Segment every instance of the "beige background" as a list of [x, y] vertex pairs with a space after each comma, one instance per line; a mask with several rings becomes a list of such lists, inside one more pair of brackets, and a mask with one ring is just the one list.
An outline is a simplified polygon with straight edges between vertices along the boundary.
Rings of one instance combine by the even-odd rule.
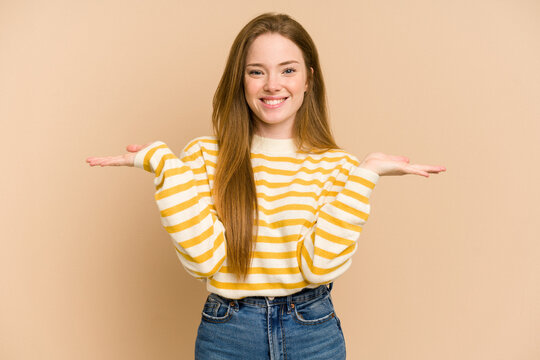
[[87, 156], [123, 153], [124, 145], [162, 139], [178, 152], [193, 137], [210, 134], [211, 100], [232, 41], [243, 25], [254, 16], [270, 10], [289, 13], [304, 25], [317, 43], [328, 88], [332, 127], [339, 145], [362, 158], [372, 150], [409, 156], [413, 162], [447, 166], [447, 173], [426, 177], [382, 177], [372, 196], [372, 212], [350, 270], [336, 281], [333, 297], [345, 331], [349, 359], [390, 360], [532, 360], [540, 359], [540, 237], [538, 232], [540, 132], [540, 4], [537, 0], [381, 1], [152, 1], [5, 1], [0, 2], [0, 105], [2, 169], [1, 183], [0, 318], [0, 358], [7, 360], [32, 359], [191, 359], [206, 289], [183, 271], [166, 232], [160, 226], [151, 175], [134, 168], [90, 168], [84, 161]]

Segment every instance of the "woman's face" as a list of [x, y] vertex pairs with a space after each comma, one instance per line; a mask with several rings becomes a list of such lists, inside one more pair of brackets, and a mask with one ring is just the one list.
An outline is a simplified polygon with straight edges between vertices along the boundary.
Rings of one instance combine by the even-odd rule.
[[255, 132], [261, 136], [275, 138], [291, 138], [293, 126], [296, 114], [303, 102], [304, 93], [307, 89], [307, 71], [302, 53], [298, 46], [290, 40], [276, 33], [266, 33], [256, 38], [248, 49], [246, 60], [246, 66], [244, 78], [245, 98], [254, 115], [256, 126]]

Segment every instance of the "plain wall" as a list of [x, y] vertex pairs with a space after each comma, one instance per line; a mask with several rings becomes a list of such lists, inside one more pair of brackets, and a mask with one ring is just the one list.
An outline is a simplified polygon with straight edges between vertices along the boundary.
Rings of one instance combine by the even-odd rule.
[[447, 172], [425, 178], [418, 176], [382, 177], [373, 192], [371, 216], [362, 234], [352, 267], [334, 283], [333, 299], [345, 333], [349, 359], [392, 360], [540, 360], [540, 237], [538, 232], [540, 135], [540, 4], [537, 0], [381, 1], [119, 1], [10, 1], [0, 1], [0, 109], [2, 168], [1, 184], [0, 317], [0, 358], [4, 360], [35, 359], [191, 359], [206, 288], [183, 270], [167, 233], [162, 229], [153, 196], [152, 175], [135, 168], [90, 168], [85, 157], [121, 154], [127, 144], [163, 140], [177, 153], [191, 138], [211, 134], [211, 102], [234, 37], [249, 19], [268, 10], [288, 13], [304, 25], [317, 44], [327, 85], [332, 127], [338, 144], [361, 158], [374, 151], [407, 156], [415, 163], [447, 166]]

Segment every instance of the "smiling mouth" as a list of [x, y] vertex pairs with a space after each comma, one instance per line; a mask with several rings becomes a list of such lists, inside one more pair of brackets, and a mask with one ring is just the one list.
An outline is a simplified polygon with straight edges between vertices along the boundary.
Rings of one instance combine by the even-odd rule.
[[259, 99], [263, 102], [268, 105], [277, 105], [285, 101], [288, 97], [283, 97], [285, 98], [277, 99], [263, 99], [265, 98]]

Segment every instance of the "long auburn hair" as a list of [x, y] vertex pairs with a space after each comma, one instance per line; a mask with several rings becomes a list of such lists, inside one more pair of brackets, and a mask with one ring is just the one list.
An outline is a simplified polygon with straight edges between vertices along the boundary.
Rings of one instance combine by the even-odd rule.
[[255, 125], [252, 113], [245, 99], [244, 88], [245, 61], [249, 47], [258, 36], [267, 33], [277, 33], [287, 38], [296, 44], [302, 52], [306, 67], [308, 86], [303, 102], [296, 115], [293, 127], [293, 139], [300, 150], [317, 152], [338, 148], [329, 127], [325, 88], [315, 44], [305, 29], [296, 21], [286, 14], [265, 13], [251, 20], [238, 34], [232, 45], [222, 77], [214, 95], [212, 121], [219, 148], [213, 188], [214, 203], [219, 217], [225, 228], [227, 251], [227, 261], [230, 272], [243, 279], [247, 276], [251, 262], [254, 239], [258, 232], [258, 208], [255, 183], [250, 156], [251, 146]]

